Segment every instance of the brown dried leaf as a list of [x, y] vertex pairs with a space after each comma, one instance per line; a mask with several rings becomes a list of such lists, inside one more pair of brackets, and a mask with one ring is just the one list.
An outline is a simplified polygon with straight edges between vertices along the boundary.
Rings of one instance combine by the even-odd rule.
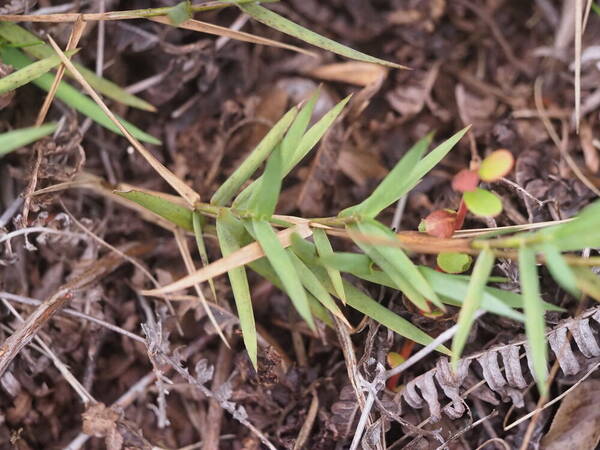
[[378, 82], [386, 77], [388, 70], [386, 67], [370, 63], [353, 61], [349, 62], [331, 64], [320, 66], [308, 72], [307, 75], [324, 80], [342, 82], [365, 87], [371, 84]]
[[600, 440], [600, 410], [597, 406], [600, 402], [600, 379], [587, 379], [578, 386], [565, 397], [562, 402], [548, 432], [542, 439], [540, 449], [545, 450], [561, 450], [567, 448], [581, 450], [591, 450], [597, 447]]

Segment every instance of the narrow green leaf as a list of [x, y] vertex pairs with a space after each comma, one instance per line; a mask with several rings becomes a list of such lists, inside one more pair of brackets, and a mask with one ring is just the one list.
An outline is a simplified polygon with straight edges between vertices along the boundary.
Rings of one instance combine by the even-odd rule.
[[280, 145], [277, 145], [271, 154], [267, 161], [266, 167], [259, 184], [248, 204], [247, 210], [257, 218], [261, 220], [269, 220], [274, 213], [281, 189], [282, 179], [282, 158]]
[[313, 94], [302, 108], [290, 126], [285, 136], [281, 142], [282, 154], [283, 161], [291, 160], [294, 156], [303, 136], [304, 135], [309, 124], [317, 101], [320, 95], [320, 89], [316, 89]]
[[[266, 258], [261, 258], [248, 264], [248, 267], [261, 276], [283, 291], [285, 291], [283, 284], [270, 263]], [[308, 299], [311, 313], [329, 327], [334, 328], [334, 323], [329, 312], [327, 310], [309, 291], [306, 295]]]
[[548, 372], [547, 346], [545, 336], [545, 327], [544, 310], [542, 306], [536, 262], [535, 252], [526, 246], [521, 246], [518, 253], [521, 288], [524, 301], [524, 310], [526, 319], [525, 324], [527, 340], [533, 360], [532, 365], [539, 392], [543, 395], [547, 394], [548, 388], [546, 383]]
[[394, 63], [370, 56], [343, 45], [309, 30], [257, 4], [237, 4], [241, 9], [256, 20], [283, 33], [297, 38], [312, 45], [351, 59], [378, 64], [395, 68], [406, 68], [402, 66]]
[[495, 258], [494, 253], [486, 247], [479, 255], [476, 261], [468, 288], [467, 293], [460, 311], [457, 323], [457, 331], [453, 339], [452, 350], [452, 361], [453, 367], [455, 367], [462, 353], [472, 326], [476, 312], [480, 307], [487, 282], [493, 268]]
[[27, 145], [53, 133], [57, 127], [57, 123], [49, 123], [39, 126], [41, 127], [29, 127], [11, 131], [0, 134], [0, 157], [14, 150]]
[[[283, 161], [282, 179], [310, 152], [330, 127], [342, 111], [344, 107], [351, 97], [349, 95], [329, 111], [303, 135], [295, 150], [294, 157], [289, 157], [287, 153]], [[244, 210], [252, 194], [260, 183], [262, 176], [246, 188], [238, 195], [233, 203], [234, 208]]]
[[171, 22], [173, 26], [178, 26], [185, 21], [191, 18], [192, 14], [191, 5], [189, 1], [183, 1], [170, 8], [167, 15]]
[[211, 199], [211, 204], [222, 206], [227, 204], [233, 197], [239, 189], [254, 173], [258, 168], [268, 157], [283, 137], [286, 131], [298, 113], [297, 107], [294, 107], [287, 112], [273, 127], [243, 162], [225, 182], [220, 186]]
[[315, 246], [306, 240], [301, 237], [298, 233], [293, 233], [291, 236], [291, 247], [295, 254], [308, 264], [312, 266], [313, 265], [318, 264], [318, 260], [316, 251]]
[[[382, 245], [376, 245], [362, 244], [373, 249], [386, 260], [386, 267], [393, 266], [394, 272], [399, 274], [426, 299], [430, 301], [444, 311], [445, 308], [430, 285], [407, 255], [401, 248]], [[385, 240], [391, 240], [395, 239], [395, 234], [390, 230], [378, 222], [372, 219], [361, 221], [356, 223], [356, 227], [363, 236], [371, 236]], [[371, 254], [367, 253], [375, 261], [379, 266], [379, 261], [375, 260]], [[388, 273], [388, 269], [381, 268]]]
[[289, 255], [282, 246], [277, 238], [276, 234], [268, 222], [260, 220], [253, 220], [252, 223], [254, 232], [259, 243], [269, 261], [282, 282], [286, 292], [300, 315], [307, 323], [310, 328], [314, 330], [314, 323], [306, 295], [305, 291], [292, 262]]
[[290, 257], [298, 275], [305, 289], [309, 292], [325, 307], [333, 314], [347, 323], [347, 321], [343, 314], [325, 287], [319, 279], [301, 259], [288, 249], [287, 252]]
[[[257, 369], [257, 335], [249, 286], [245, 268], [242, 266], [228, 271], [228, 275], [235, 301], [244, 343], [253, 366]], [[216, 223], [217, 235], [221, 251], [224, 257], [232, 253], [241, 248], [241, 235], [244, 230], [242, 225], [238, 223], [229, 211], [223, 210], [217, 218]]]
[[372, 260], [366, 255], [347, 252], [335, 252], [331, 255], [322, 256], [318, 259], [324, 267], [349, 273], [368, 275], [372, 273]]
[[[123, 135], [116, 126], [94, 101], [71, 86], [62, 80], [56, 92], [56, 97], [68, 105], [99, 124], [118, 135]], [[19, 50], [5, 46], [0, 48], [0, 57], [4, 62], [20, 69], [29, 65], [33, 62]], [[159, 145], [162, 143], [153, 136], [141, 130], [118, 116], [117, 117], [126, 129], [135, 137], [141, 141]], [[54, 76], [49, 74], [44, 74], [31, 82], [47, 92], [53, 84]]]
[[[47, 73], [53, 68], [61, 64], [61, 58], [55, 54], [53, 55], [28, 65], [0, 79], [0, 94], [2, 94], [16, 89], [38, 78], [42, 75]], [[79, 51], [79, 48], [65, 52], [66, 56], [71, 56]]]
[[[209, 263], [208, 256], [205, 243], [202, 229], [203, 227], [203, 217], [198, 211], [193, 211], [192, 216], [192, 222], [194, 234], [198, 250], [202, 264], [202, 266], [207, 266]], [[218, 304], [218, 302], [214, 280], [210, 277], [208, 281], [211, 292], [213, 296], [214, 302]]]
[[559, 251], [574, 251], [586, 248], [595, 248], [600, 247], [600, 209], [600, 200], [596, 200], [595, 202], [585, 208], [577, 215], [573, 221], [543, 230], [537, 232], [548, 241], [555, 245]]
[[545, 263], [551, 274], [560, 286], [576, 298], [580, 297], [581, 293], [577, 286], [577, 282], [576, 277], [570, 267], [566, 262], [559, 250], [554, 245], [547, 243], [542, 247], [545, 258]]
[[437, 255], [436, 261], [438, 266], [444, 271], [448, 273], [455, 274], [466, 272], [471, 267], [472, 261], [472, 257], [467, 254], [455, 252], [442, 252]]
[[139, 191], [132, 190], [127, 192], [115, 191], [115, 194], [134, 202], [138, 204], [182, 228], [189, 231], [194, 231], [193, 220], [193, 212], [189, 209], [181, 205], [172, 202], [164, 198]]
[[[322, 258], [333, 255], [333, 249], [325, 231], [316, 227], [313, 231], [313, 237], [318, 255]], [[346, 303], [342, 277], [339, 271], [330, 267], [325, 267], [330, 280], [338, 297], [342, 300], [343, 303]]]
[[[43, 59], [56, 54], [51, 46], [44, 43], [38, 37], [16, 23], [10, 22], [0, 22], [0, 37], [13, 44], [20, 44], [25, 52], [37, 59]], [[104, 78], [98, 76], [92, 71], [79, 64], [74, 63], [75, 66], [93, 88], [105, 96], [123, 104], [147, 111], [156, 111], [155, 107], [149, 103], [129, 93], [114, 83]], [[65, 71], [67, 76], [72, 76], [69, 71]], [[22, 45], [24, 43], [31, 43], [34, 45]]]
[[434, 133], [432, 131], [414, 145], [407, 152], [398, 162], [395, 166], [381, 182], [369, 197], [368, 197], [359, 204], [343, 211], [340, 215], [358, 214], [364, 217], [376, 217], [381, 211], [397, 201], [403, 194], [403, 188], [407, 175], [413, 171], [432, 141]]
[[[359, 290], [349, 283], [344, 280], [344, 290], [346, 294], [347, 304], [402, 336], [423, 345], [430, 343], [433, 339], [428, 335], [414, 325], [383, 306]], [[437, 350], [442, 353], [449, 355], [450, 353], [446, 347], [440, 346]]]
[[500, 198], [496, 194], [480, 188], [477, 188], [473, 191], [463, 193], [463, 198], [468, 209], [473, 213], [479, 216], [488, 217], [494, 217], [502, 212], [502, 203]]

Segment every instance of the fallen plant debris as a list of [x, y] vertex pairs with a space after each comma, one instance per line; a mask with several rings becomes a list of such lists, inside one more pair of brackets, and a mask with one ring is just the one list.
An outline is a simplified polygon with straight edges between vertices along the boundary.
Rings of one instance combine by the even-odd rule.
[[197, 2], [96, 0], [79, 2], [10, 1], [0, 8], [0, 448], [322, 449], [483, 448], [492, 444], [506, 448], [592, 448], [598, 442], [592, 420], [568, 420], [594, 415], [585, 399], [595, 396], [598, 378], [600, 311], [588, 302], [600, 300], [600, 216], [598, 160], [598, 11], [592, 1], [510, 3], [500, 0], [339, 2], [242, 0]]

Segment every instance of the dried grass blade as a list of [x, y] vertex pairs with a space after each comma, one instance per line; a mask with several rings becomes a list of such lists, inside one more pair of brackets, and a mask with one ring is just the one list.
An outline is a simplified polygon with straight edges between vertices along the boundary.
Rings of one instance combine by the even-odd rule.
[[193, 207], [196, 202], [200, 201], [200, 196], [161, 163], [134, 137], [129, 132], [119, 121], [110, 110], [81, 74], [68, 59], [49, 35], [49, 42], [58, 54], [65, 65], [77, 80], [119, 129], [132, 145], [146, 160], [167, 183], [168, 183]]

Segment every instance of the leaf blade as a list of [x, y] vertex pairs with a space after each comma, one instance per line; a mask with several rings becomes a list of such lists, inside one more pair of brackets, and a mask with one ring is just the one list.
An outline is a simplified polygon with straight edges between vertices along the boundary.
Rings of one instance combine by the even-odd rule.
[[18, 148], [25, 146], [42, 138], [54, 132], [57, 128], [57, 123], [49, 123], [39, 126], [41, 127], [29, 127], [10, 131], [0, 134], [0, 157]]

